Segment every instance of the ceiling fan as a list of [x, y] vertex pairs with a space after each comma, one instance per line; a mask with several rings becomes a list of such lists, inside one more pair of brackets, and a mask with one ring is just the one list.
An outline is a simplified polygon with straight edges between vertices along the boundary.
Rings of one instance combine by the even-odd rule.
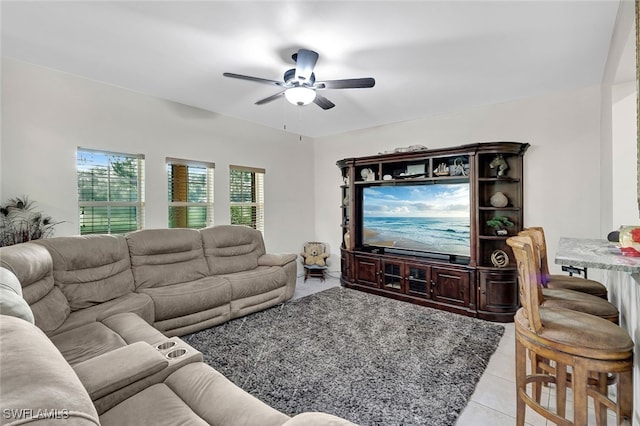
[[223, 73], [224, 76], [278, 86], [283, 90], [275, 94], [256, 102], [256, 105], [262, 105], [275, 100], [284, 95], [289, 102], [295, 105], [306, 105], [312, 102], [326, 110], [333, 108], [335, 104], [317, 92], [318, 90], [332, 89], [369, 88], [375, 85], [375, 78], [363, 78], [317, 81], [313, 71], [319, 56], [315, 51], [300, 48], [297, 53], [292, 54], [292, 58], [296, 64], [295, 68], [287, 70], [284, 74], [283, 81], [278, 81], [232, 73]]

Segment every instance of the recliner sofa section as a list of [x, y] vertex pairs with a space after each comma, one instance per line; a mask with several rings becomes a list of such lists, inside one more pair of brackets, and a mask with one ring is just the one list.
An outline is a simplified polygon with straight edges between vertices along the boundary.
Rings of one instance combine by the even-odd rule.
[[[133, 322], [146, 321], [167, 336], [178, 336], [197, 331], [284, 302], [294, 295], [296, 275], [296, 254], [267, 254], [261, 232], [245, 226], [223, 225], [198, 230], [184, 229], [156, 229], [136, 231], [125, 236], [98, 235], [51, 238], [0, 248], [0, 264], [13, 272], [20, 280], [25, 298], [34, 313], [36, 325], [51, 337], [61, 334], [56, 343], [73, 341], [72, 330], [84, 328], [83, 334], [90, 331], [86, 327], [98, 328], [97, 334], [103, 337], [108, 333], [96, 324], [116, 314], [133, 312], [140, 318]], [[75, 348], [59, 347], [72, 363], [87, 359]], [[153, 332], [136, 338], [153, 344], [157, 337]]]
[[[62, 423], [72, 425], [136, 426], [143, 425], [159, 425], [276, 426], [355, 426], [351, 422], [326, 413], [308, 412], [291, 417], [271, 407], [239, 388], [214, 369], [196, 359], [176, 367], [169, 375], [158, 375], [170, 362], [158, 351], [143, 341], [76, 365], [72, 368], [43, 332], [31, 323], [18, 317], [0, 315], [0, 345], [3, 349], [0, 355], [0, 408], [2, 424], [41, 424]], [[123, 392], [109, 393], [124, 383], [135, 386], [127, 386]], [[143, 382], [140, 388], [134, 385]]]
[[181, 335], [223, 323], [230, 319], [231, 285], [224, 278], [210, 274], [205, 260], [201, 235], [199, 231], [188, 229], [157, 229], [133, 232], [126, 236], [136, 292], [149, 296], [154, 303], [155, 313], [154, 326], [168, 335]]
[[[60, 253], [69, 246], [69, 238], [59, 238], [60, 245], [53, 252], [53, 257], [42, 244], [26, 243], [0, 249], [0, 265], [12, 272], [16, 285], [22, 287], [22, 296], [29, 306], [33, 314], [35, 324], [47, 334], [69, 362], [74, 364], [138, 341], [145, 341], [151, 344], [165, 339], [162, 333], [149, 325], [139, 314], [149, 318], [153, 307], [145, 295], [140, 303], [130, 303], [139, 298], [133, 293], [123, 295], [117, 292], [106, 303], [86, 302], [91, 296], [77, 296], [81, 294], [92, 294], [75, 290], [81, 281], [75, 278], [69, 278], [70, 274], [66, 273], [63, 279], [60, 278]], [[99, 268], [100, 274], [87, 274], [87, 269], [83, 270], [85, 286], [99, 285], [108, 288], [111, 284], [104, 279], [96, 278], [106, 274]], [[88, 308], [72, 310], [68, 297], [64, 292], [71, 295], [71, 299], [77, 303], [85, 303]], [[98, 238], [90, 238], [78, 237], [80, 241], [90, 241], [89, 246], [96, 245]], [[66, 282], [74, 282], [72, 286], [66, 286]], [[148, 308], [138, 309], [140, 305]]]
[[199, 230], [202, 237], [205, 258], [210, 274], [223, 277], [230, 283], [232, 292], [230, 306], [232, 319], [265, 309], [288, 300], [292, 298], [295, 291], [297, 268], [295, 254], [267, 254], [260, 231], [247, 227], [228, 225], [223, 225]]

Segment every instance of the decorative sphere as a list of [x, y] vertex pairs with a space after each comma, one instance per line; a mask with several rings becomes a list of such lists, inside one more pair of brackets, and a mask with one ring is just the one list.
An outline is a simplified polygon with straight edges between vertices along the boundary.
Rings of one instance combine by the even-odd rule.
[[503, 268], [507, 266], [509, 263], [509, 258], [507, 254], [503, 251], [498, 249], [494, 251], [491, 255], [491, 261], [494, 266], [499, 268]]

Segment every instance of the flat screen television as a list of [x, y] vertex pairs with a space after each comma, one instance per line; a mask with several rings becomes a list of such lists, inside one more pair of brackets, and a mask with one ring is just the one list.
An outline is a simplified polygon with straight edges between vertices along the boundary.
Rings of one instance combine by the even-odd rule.
[[416, 252], [470, 257], [470, 205], [469, 182], [462, 183], [442, 183], [423, 185], [410, 184], [406, 185], [367, 187], [363, 188], [362, 217], [362, 245], [373, 246]]

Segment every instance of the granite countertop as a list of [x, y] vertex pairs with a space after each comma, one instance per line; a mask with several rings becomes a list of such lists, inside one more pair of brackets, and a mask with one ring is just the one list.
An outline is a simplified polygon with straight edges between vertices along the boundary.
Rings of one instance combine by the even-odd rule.
[[614, 270], [635, 273], [640, 273], [640, 257], [632, 257], [622, 255], [618, 245], [603, 239], [561, 238], [559, 244], [555, 260], [555, 264], [610, 270]]

